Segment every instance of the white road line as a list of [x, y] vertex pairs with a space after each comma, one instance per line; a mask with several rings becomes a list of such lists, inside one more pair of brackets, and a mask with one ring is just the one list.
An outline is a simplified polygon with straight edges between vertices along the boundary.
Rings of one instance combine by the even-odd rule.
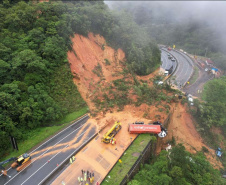
[[[43, 154], [38, 157], [37, 158], [37, 159], [33, 161], [27, 166], [22, 170], [15, 175], [14, 177], [9, 180], [6, 184], [12, 180], [18, 175], [25, 169], [31, 165], [33, 163], [40, 157], [44, 155], [46, 152], [50, 150], [49, 148], [48, 150], [43, 153]], [[63, 140], [64, 139], [76, 131], [85, 124], [85, 123], [78, 128], [72, 132], [68, 135], [63, 138], [54, 145], [53, 146], [53, 147]], [[53, 149], [52, 147], [51, 149]]]
[[[43, 165], [31, 175], [20, 185], [22, 185], [26, 182], [34, 175], [44, 166], [54, 158], [60, 153], [62, 152], [63, 149], [67, 148], [69, 145], [67, 145], [62, 149], [61, 148], [61, 152], [60, 150], [58, 153], [51, 157], [48, 161], [43, 164], [45, 165]], [[83, 134], [87, 131], [84, 131], [83, 133], [79, 135], [77, 139], [83, 135], [85, 135]]]
[[47, 164], [60, 153], [63, 152], [61, 151], [69, 146], [70, 145], [66, 145], [63, 149], [49, 159], [48, 161], [43, 164], [45, 165], [43, 165], [31, 175], [20, 185], [22, 185], [26, 182], [35, 174], [42, 168]]
[[[68, 154], [68, 158], [67, 156], [64, 161], [59, 164], [59, 166], [65, 162], [65, 161], [69, 159], [72, 154], [73, 156], [73, 152], [74, 153], [79, 150], [81, 150], [79, 149], [83, 146], [81, 146], [78, 148], [69, 155]], [[55, 167], [57, 168], [53, 168], [55, 169], [51, 171], [38, 185], [42, 184], [42, 182], [46, 180], [51, 174], [52, 176], [52, 173], [59, 167]], [[97, 133], [94, 134], [86, 140], [86, 142], [96, 134]], [[67, 167], [65, 170], [60, 173], [61, 174], [67, 169]]]
[[78, 122], [88, 116], [85, 116], [81, 118], [75, 122], [71, 125], [70, 125], [66, 128], [58, 133], [48, 140], [35, 149], [31, 152], [28, 154], [31, 154], [32, 153], [45, 144], [55, 137], [57, 136], [64, 131], [74, 125]]
[[[81, 120], [87, 117], [88, 115], [85, 116], [76, 121], [72, 124], [70, 125], [66, 128], [61, 131], [52, 137], [42, 144], [35, 149], [29, 153], [29, 155], [35, 151], [48, 142], [52, 139], [57, 136], [64, 131], [70, 127], [74, 125]], [[11, 166], [8, 170], [7, 168], [7, 173], [11, 168], [12, 170]]]

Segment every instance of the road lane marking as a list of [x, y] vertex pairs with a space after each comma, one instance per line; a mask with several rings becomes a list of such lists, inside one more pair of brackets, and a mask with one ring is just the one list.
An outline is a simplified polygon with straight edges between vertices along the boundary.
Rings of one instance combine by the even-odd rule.
[[[70, 127], [74, 125], [78, 122], [87, 117], [89, 116], [87, 115], [83, 117], [76, 121], [72, 124], [68, 126], [68, 127], [64, 129], [52, 137], [42, 144], [35, 149], [29, 153], [29, 155], [45, 144], [55, 137], [57, 136], [64, 131]], [[11, 166], [8, 170], [7, 168], [7, 172], [11, 169], [13, 168]]]
[[[65, 161], [69, 159], [71, 155], [73, 155], [76, 151], [80, 150], [80, 148], [84, 147], [81, 145], [80, 144], [79, 148], [78, 148], [69, 155], [68, 154], [68, 158], [67, 156], [64, 161], [59, 164], [59, 166], [65, 162]], [[49, 179], [50, 174], [51, 176], [52, 174], [58, 167], [55, 167], [54, 170], [51, 171], [38, 185], [42, 184], [42, 182], [46, 180], [48, 177]], [[92, 136], [87, 139], [85, 140], [87, 141], [83, 140], [85, 141], [84, 144], [86, 142], [95, 135], [97, 134], [95, 132]], [[60, 176], [67, 168], [61, 172], [58, 176]]]
[[[70, 145], [66, 145], [65, 147], [60, 150], [62, 151], [60, 151], [49, 159], [50, 160], [46, 160], [48, 161], [43, 164], [45, 165], [43, 165], [31, 175], [20, 185], [22, 185], [26, 182], [34, 175], [42, 168], [47, 164], [60, 153], [66, 148]], [[83, 135], [84, 135], [86, 131], [85, 131], [77, 137], [77, 139]]]
[[[35, 161], [42, 156], [48, 151], [51, 150], [49, 149], [46, 151], [41, 155], [37, 157], [37, 159], [33, 161], [27, 166], [22, 170], [19, 172], [13, 177], [8, 181], [4, 184], [6, 184], [12, 180], [18, 175], [25, 169], [35, 162]], [[63, 138], [54, 145], [53, 146], [53, 147], [63, 140], [64, 139], [69, 136], [76, 131], [81, 127], [84, 126], [85, 123], [83, 124], [75, 130]], [[54, 148], [50, 148], [52, 149]]]

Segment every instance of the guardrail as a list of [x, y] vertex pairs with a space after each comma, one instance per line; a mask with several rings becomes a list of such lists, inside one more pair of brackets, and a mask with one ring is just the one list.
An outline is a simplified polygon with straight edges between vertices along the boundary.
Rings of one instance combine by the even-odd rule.
[[127, 174], [121, 182], [120, 185], [124, 185], [128, 183], [127, 182], [137, 173], [138, 170], [139, 172], [140, 165], [143, 161], [143, 163], [149, 159], [150, 159], [150, 155], [149, 155], [153, 149], [154, 148], [155, 150], [156, 144], [151, 140], [147, 145], [140, 156], [138, 158], [131, 168]]

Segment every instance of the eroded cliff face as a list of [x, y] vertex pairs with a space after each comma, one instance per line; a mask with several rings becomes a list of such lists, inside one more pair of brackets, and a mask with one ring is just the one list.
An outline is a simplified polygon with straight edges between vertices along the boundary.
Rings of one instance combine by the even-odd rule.
[[121, 75], [117, 74], [123, 70], [124, 61], [125, 55], [123, 51], [119, 48], [117, 51], [106, 45], [105, 39], [99, 35], [94, 35], [90, 32], [87, 37], [82, 36], [77, 34], [72, 38], [73, 46], [73, 51], [68, 52], [68, 60], [70, 64], [72, 73], [74, 77], [74, 81], [78, 88], [82, 96], [87, 103], [90, 109], [93, 109], [94, 107], [93, 103], [90, 100], [93, 93], [97, 89], [97, 85], [103, 85], [111, 83], [111, 81], [118, 79]]

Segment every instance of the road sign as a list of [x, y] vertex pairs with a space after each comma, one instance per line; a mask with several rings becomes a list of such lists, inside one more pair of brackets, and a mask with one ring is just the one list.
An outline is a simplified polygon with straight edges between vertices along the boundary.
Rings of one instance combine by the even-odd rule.
[[173, 49], [175, 49], [175, 47], [177, 46], [173, 45]]

